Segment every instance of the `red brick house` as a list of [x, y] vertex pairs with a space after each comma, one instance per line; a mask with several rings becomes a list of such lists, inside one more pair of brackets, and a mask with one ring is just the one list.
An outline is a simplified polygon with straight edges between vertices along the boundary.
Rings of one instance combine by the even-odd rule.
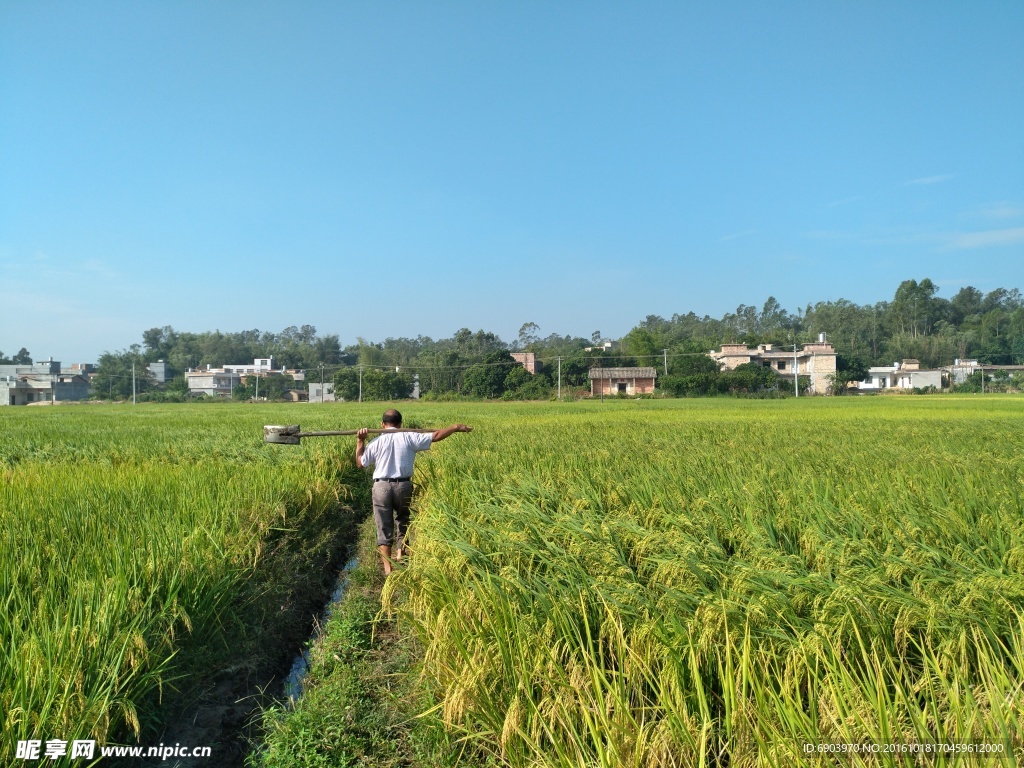
[[654, 394], [657, 372], [654, 367], [615, 367], [613, 368], [591, 368], [589, 372], [589, 378], [591, 386], [591, 396], [604, 396], [623, 394], [631, 396], [643, 394]]

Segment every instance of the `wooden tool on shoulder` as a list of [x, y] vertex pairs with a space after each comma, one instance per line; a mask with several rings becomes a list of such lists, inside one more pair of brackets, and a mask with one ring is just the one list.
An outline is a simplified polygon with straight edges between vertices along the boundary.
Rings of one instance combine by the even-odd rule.
[[[335, 430], [302, 432], [299, 425], [276, 426], [268, 425], [264, 427], [264, 441], [268, 443], [294, 445], [299, 445], [302, 437], [313, 437], [347, 435], [356, 435], [359, 430]], [[368, 429], [369, 434], [379, 434], [385, 432], [401, 432], [432, 433], [437, 430], [431, 429], [396, 428], [387, 430], [381, 429]]]

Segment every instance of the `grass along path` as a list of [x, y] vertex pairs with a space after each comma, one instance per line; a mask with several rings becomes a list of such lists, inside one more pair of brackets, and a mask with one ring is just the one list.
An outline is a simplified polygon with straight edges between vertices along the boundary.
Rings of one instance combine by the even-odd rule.
[[264, 743], [249, 759], [252, 768], [390, 768], [394, 766], [424, 768], [458, 765], [465, 746], [456, 743], [437, 718], [419, 716], [431, 708], [431, 701], [416, 672], [422, 652], [414, 637], [402, 633], [394, 618], [381, 614], [381, 590], [385, 582], [376, 551], [376, 533], [372, 518], [362, 524], [355, 570], [351, 571], [345, 593], [309, 650], [310, 667], [303, 684], [304, 692], [293, 708], [282, 704], [263, 712]]

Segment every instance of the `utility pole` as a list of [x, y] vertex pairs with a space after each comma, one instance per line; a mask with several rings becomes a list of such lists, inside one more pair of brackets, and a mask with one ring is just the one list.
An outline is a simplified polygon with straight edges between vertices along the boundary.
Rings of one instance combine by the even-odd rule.
[[135, 363], [133, 360], [132, 369], [132, 378], [133, 400], [133, 405], [137, 404], [136, 397], [136, 378]]
[[254, 374], [256, 382], [255, 387], [255, 401], [258, 402], [258, 394], [259, 378], [258, 374]]
[[359, 367], [359, 389], [358, 402], [362, 403], [362, 381], [363, 367], [361, 364]]
[[321, 396], [321, 402], [324, 403], [324, 364], [322, 363], [320, 364], [321, 376], [321, 390], [320, 388]]
[[794, 385], [795, 397], [799, 397], [798, 380], [798, 369], [797, 346], [794, 342], [794, 360], [793, 364], [794, 374]]
[[666, 376], [668, 375], [667, 366], [667, 349], [663, 349], [664, 369], [664, 375]]
[[561, 356], [558, 356], [557, 361], [558, 359], [558, 400], [561, 400]]

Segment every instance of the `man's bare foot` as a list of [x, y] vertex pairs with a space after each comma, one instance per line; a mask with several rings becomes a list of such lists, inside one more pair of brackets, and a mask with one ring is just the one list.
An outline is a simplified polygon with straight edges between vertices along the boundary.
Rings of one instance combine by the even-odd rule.
[[389, 576], [393, 570], [391, 558], [392, 554], [390, 545], [382, 545], [378, 547], [380, 553], [385, 576]]

